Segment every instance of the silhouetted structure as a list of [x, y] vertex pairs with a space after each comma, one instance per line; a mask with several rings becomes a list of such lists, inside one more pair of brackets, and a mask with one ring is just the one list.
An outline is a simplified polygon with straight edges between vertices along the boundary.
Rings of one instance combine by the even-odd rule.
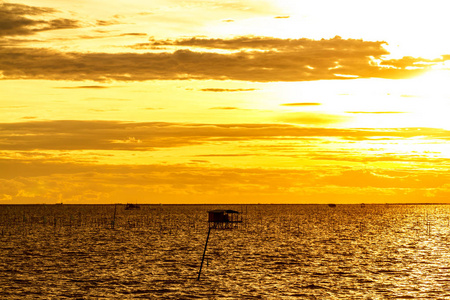
[[208, 212], [208, 232], [203, 253], [202, 259], [198, 275], [197, 280], [200, 280], [200, 277], [203, 265], [209, 239], [211, 229], [232, 229], [238, 227], [239, 223], [242, 223], [242, 219], [243, 218], [239, 219], [239, 212], [232, 210], [212, 210]]
[[210, 210], [212, 211], [208, 211], [208, 218], [209, 228], [216, 229], [232, 229], [236, 227], [238, 227], [239, 223], [242, 223], [242, 219], [239, 219], [239, 213], [238, 211], [230, 210]]
[[127, 203], [129, 204], [126, 204], [125, 210], [138, 209], [140, 209], [140, 206], [137, 204]]

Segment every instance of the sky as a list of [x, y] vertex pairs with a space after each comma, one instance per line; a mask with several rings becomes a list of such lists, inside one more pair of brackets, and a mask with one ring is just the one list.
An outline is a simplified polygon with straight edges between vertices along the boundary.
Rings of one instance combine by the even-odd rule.
[[112, 203], [186, 204], [203, 203], [445, 203], [450, 200], [450, 42], [446, 32], [450, 25], [445, 0], [416, 1], [252, 0], [242, 1], [182, 0], [18, 0], [0, 2], [0, 204], [65, 203], [69, 204]]

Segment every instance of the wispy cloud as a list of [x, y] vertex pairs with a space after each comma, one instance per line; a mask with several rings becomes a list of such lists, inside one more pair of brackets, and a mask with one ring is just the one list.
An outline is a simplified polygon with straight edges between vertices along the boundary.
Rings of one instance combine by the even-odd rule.
[[62, 18], [57, 18], [48, 20], [47, 18], [42, 18], [41, 16], [59, 12], [53, 8], [29, 6], [26, 5], [13, 3], [2, 3], [0, 6], [0, 36], [25, 36], [34, 34], [38, 32], [61, 29], [79, 28], [80, 24], [77, 20]]
[[320, 181], [329, 185], [331, 184], [339, 186], [350, 187], [367, 187], [390, 188], [434, 188], [442, 186], [446, 184], [445, 181], [447, 176], [442, 176], [442, 172], [428, 172], [416, 174], [410, 171], [396, 171], [382, 170], [376, 171], [360, 169], [354, 170], [343, 170], [336, 174], [324, 176]]
[[387, 68], [374, 64], [371, 57], [379, 58], [388, 52], [379, 43], [337, 39], [333, 41], [332, 46], [327, 45], [327, 41], [309, 41], [313, 46], [295, 49], [283, 49], [275, 51], [257, 51], [230, 53], [229, 54], [178, 50], [174, 52], [154, 53], [103, 53], [61, 52], [48, 49], [16, 48], [0, 48], [0, 69], [4, 79], [45, 79], [56, 80], [131, 81], [189, 79], [239, 80], [261, 82], [284, 81], [306, 81], [328, 79], [352, 79], [340, 76], [345, 74], [360, 78], [402, 78], [422, 73], [426, 69]]
[[344, 122], [349, 120], [349, 118], [345, 116], [329, 114], [324, 113], [302, 112], [298, 112], [294, 113], [289, 113], [279, 117], [279, 120], [284, 122], [305, 125], [325, 125]]
[[298, 202], [300, 198], [303, 203], [329, 201], [330, 197], [334, 199], [361, 201], [360, 195], [364, 195], [365, 202], [377, 202], [382, 194], [382, 203], [402, 199], [413, 201], [426, 201], [430, 192], [437, 195], [432, 200], [444, 200], [450, 195], [449, 178], [448, 172], [430, 169], [418, 170], [414, 169], [401, 171], [360, 168], [319, 168], [298, 170], [294, 169], [234, 168], [211, 168], [206, 160], [194, 159], [184, 164], [172, 165], [97, 165], [51, 160], [45, 157], [31, 159], [25, 157], [16, 160], [0, 159], [0, 201], [8, 201], [14, 197], [14, 204], [25, 200], [29, 203], [42, 202], [52, 203], [62, 195], [66, 203], [80, 202], [85, 203], [88, 198], [98, 203], [103, 201], [107, 203], [123, 202], [124, 195], [129, 199], [138, 200], [150, 198], [174, 203], [187, 202], [198, 203], [207, 195], [216, 202], [225, 203], [237, 195], [244, 197], [246, 202], [263, 202], [275, 199], [284, 203], [288, 201]]
[[138, 48], [166, 46], [181, 46], [220, 49], [233, 50], [247, 49], [268, 50], [300, 51], [305, 54], [311, 53], [311, 51], [319, 51], [323, 52], [336, 53], [343, 50], [348, 51], [347, 55], [352, 56], [356, 54], [369, 54], [377, 57], [389, 53], [382, 47], [387, 43], [383, 42], [366, 41], [355, 39], [343, 39], [337, 36], [331, 39], [327, 39], [317, 40], [305, 38], [295, 39], [286, 39], [271, 37], [240, 36], [228, 39], [196, 37], [189, 38], [158, 40], [153, 38], [147, 43], [142, 43], [134, 45]]
[[[291, 139], [306, 138], [331, 137], [340, 138], [344, 140], [366, 140], [374, 138], [382, 139], [395, 138], [410, 138], [415, 137], [448, 140], [450, 136], [449, 132], [441, 129], [423, 128], [388, 129], [342, 129], [303, 127], [281, 124], [194, 124], [151, 122], [86, 121], [29, 121], [31, 122], [5, 123], [0, 123], [0, 150], [33, 150], [37, 149], [46, 150], [123, 150], [138, 151], [203, 144], [212, 141], [226, 140], [226, 141]], [[293, 123], [312, 124], [324, 124], [337, 121], [329, 116], [294, 115], [291, 116]]]

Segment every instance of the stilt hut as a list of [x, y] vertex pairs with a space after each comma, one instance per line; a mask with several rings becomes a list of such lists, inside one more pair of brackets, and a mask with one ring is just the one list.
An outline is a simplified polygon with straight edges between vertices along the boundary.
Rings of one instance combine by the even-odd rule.
[[237, 228], [240, 222], [242, 224], [242, 218], [239, 218], [239, 212], [232, 210], [221, 210], [217, 209], [219, 210], [214, 210], [208, 211], [208, 232], [203, 253], [202, 259], [198, 275], [197, 280], [200, 280], [200, 277], [203, 265], [206, 252], [211, 229], [230, 229]]
[[126, 204], [125, 210], [131, 210], [140, 209], [140, 205], [131, 203], [127, 203], [127, 206]]
[[239, 218], [239, 213], [238, 211], [230, 210], [210, 210], [212, 211], [208, 211], [208, 218], [209, 228], [216, 229], [232, 229], [238, 227], [239, 223], [242, 223], [242, 218]]

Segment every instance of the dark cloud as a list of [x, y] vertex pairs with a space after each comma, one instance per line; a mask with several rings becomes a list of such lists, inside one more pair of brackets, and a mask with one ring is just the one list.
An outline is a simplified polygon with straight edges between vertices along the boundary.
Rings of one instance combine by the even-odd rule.
[[69, 19], [52, 19], [54, 20], [47, 21], [46, 25], [41, 28], [35, 30], [38, 31], [44, 31], [51, 30], [62, 29], [79, 28], [79, 22], [75, 20]]
[[36, 32], [61, 29], [77, 28], [80, 27], [78, 21], [70, 19], [60, 18], [50, 20], [39, 18], [43, 15], [55, 13], [58, 12], [52, 8], [28, 6], [22, 4], [8, 3], [0, 4], [0, 36], [23, 36], [35, 34]]
[[[378, 129], [343, 129], [299, 127], [291, 125], [279, 124], [194, 124], [151, 122], [86, 121], [31, 121], [15, 123], [0, 123], [0, 150], [89, 150], [124, 150], [143, 151], [158, 148], [175, 147], [204, 144], [209, 142], [255, 140], [296, 140], [300, 138], [307, 138], [334, 137], [354, 141], [371, 139], [408, 138], [415, 137], [440, 139], [449, 140], [450, 132], [442, 129], [422, 128]], [[296, 120], [304, 123], [323, 122], [327, 120], [308, 119]]]
[[194, 159], [196, 160], [189, 160], [193, 163], [210, 163], [210, 161], [204, 160], [200, 160]]
[[347, 51], [350, 56], [354, 54], [366, 54], [376, 56], [383, 55], [389, 53], [382, 47], [387, 43], [383, 42], [366, 41], [355, 39], [343, 39], [338, 36], [331, 39], [327, 39], [315, 40], [306, 38], [294, 39], [286, 39], [270, 37], [246, 36], [242, 36], [229, 39], [194, 37], [190, 38], [159, 40], [150, 37], [149, 43], [137, 45], [141, 48], [147, 46], [151, 47], [168, 46], [182, 46], [221, 49], [233, 50], [246, 49], [269, 50], [279, 50], [300, 51], [306, 54], [316, 50], [329, 51]]
[[[382, 42], [365, 42], [361, 40], [345, 40], [338, 38], [327, 40], [291, 40], [254, 38], [249, 40], [256, 42], [254, 46], [247, 42], [247, 47], [272, 48], [279, 47], [275, 50], [259, 51], [242, 51], [231, 53], [194, 52], [190, 50], [178, 50], [174, 52], [156, 53], [98, 53], [60, 52], [47, 49], [17, 48], [0, 48], [0, 70], [5, 79], [85, 80], [104, 81], [111, 80], [132, 81], [182, 79], [191, 79], [240, 80], [260, 82], [281, 81], [304, 81], [330, 79], [350, 79], [343, 76], [366, 78], [403, 78], [420, 74], [424, 69], [392, 68], [382, 67], [373, 63], [373, 58], [379, 59], [388, 52], [382, 48]], [[200, 44], [214, 43], [218, 44], [216, 40], [198, 40]], [[233, 45], [243, 47], [243, 41], [232, 40]]]
[[147, 34], [145, 33], [123, 33], [125, 34], [120, 34], [120, 36], [147, 36]]
[[46, 7], [41, 7], [29, 6], [21, 4], [13, 3], [1, 3], [0, 8], [2, 13], [14, 15], [24, 15], [33, 16], [45, 14], [50, 13], [54, 13], [58, 11], [54, 9]]
[[108, 26], [120, 24], [120, 22], [116, 20], [97, 20], [96, 23], [97, 26]]

